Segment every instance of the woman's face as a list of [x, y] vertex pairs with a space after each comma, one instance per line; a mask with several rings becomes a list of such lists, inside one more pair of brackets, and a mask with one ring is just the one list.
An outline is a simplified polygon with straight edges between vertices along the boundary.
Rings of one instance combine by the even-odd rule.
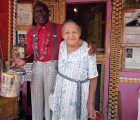
[[65, 23], [62, 28], [62, 36], [64, 40], [65, 40], [67, 44], [72, 46], [78, 44], [79, 40], [80, 40], [81, 32], [79, 26], [72, 22], [67, 22], [69, 23]]

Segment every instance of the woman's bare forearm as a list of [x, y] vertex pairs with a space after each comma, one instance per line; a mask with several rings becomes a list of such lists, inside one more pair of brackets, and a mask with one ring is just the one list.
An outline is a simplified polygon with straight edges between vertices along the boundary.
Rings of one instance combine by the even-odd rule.
[[97, 77], [90, 79], [89, 93], [88, 98], [88, 104], [94, 104], [95, 94], [97, 83]]

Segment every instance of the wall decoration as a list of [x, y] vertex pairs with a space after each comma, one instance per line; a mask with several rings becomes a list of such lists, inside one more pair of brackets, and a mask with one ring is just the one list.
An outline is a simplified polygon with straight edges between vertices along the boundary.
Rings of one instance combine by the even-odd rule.
[[128, 43], [132, 44], [130, 43], [135, 44], [140, 43], [140, 38], [139, 40], [140, 36], [140, 9], [126, 9], [128, 10], [124, 10], [124, 21], [123, 36], [123, 43], [128, 44]]
[[139, 0], [122, 0], [123, 4], [126, 5], [136, 5], [134, 4], [139, 3]]
[[27, 31], [21, 30], [17, 30], [17, 36], [16, 45], [23, 47], [27, 46], [26, 45], [26, 37]]
[[125, 10], [124, 13], [124, 20], [125, 26], [130, 26], [128, 27], [132, 26], [130, 27], [134, 26], [132, 27], [139, 26], [140, 25], [139, 21], [140, 22], [139, 18], [140, 20], [140, 9], [127, 9], [129, 10]]
[[121, 59], [120, 61], [121, 55], [121, 40], [120, 40], [122, 35], [123, 25], [122, 18], [123, 20], [122, 9], [122, 0], [115, 0], [113, 1], [112, 14], [113, 12], [112, 16], [111, 25], [112, 26], [111, 31], [111, 42], [110, 51], [109, 64], [110, 66], [109, 71], [110, 69], [109, 76], [109, 86], [108, 91], [109, 89], [108, 96], [109, 96], [108, 103], [108, 115], [107, 120], [116, 120], [118, 116], [118, 90], [119, 76], [119, 72], [121, 68]]
[[18, 3], [17, 6], [17, 26], [32, 26], [33, 21], [32, 8], [33, 10], [32, 5], [32, 4], [27, 3], [29, 4], [23, 3], [25, 4], [21, 3]]
[[126, 46], [128, 47], [124, 47], [123, 54], [124, 52], [123, 57], [124, 55], [123, 66], [123, 70], [128, 71], [140, 71], [140, 53], [139, 55], [140, 51], [140, 47], [134, 46]]
[[25, 56], [25, 48], [23, 47], [18, 46], [14, 46], [13, 49], [13, 58], [24, 58]]

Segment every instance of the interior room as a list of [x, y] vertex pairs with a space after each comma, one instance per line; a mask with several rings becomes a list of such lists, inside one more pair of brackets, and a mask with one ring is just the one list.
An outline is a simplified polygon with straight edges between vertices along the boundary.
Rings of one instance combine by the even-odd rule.
[[[140, 120], [140, 63], [139, 61], [140, 57], [139, 52], [140, 54], [140, 22], [139, 18], [140, 14], [140, 0], [60, 0], [1, 0], [0, 9], [0, 120], [48, 120], [52, 119], [57, 120], [61, 119], [68, 120], [83, 120], [84, 118], [90, 120], [90, 117], [95, 117], [100, 120]], [[92, 49], [92, 52], [96, 54], [91, 56], [92, 60], [85, 62], [83, 57], [84, 51], [79, 52], [83, 45], [75, 43], [73, 48], [68, 44], [63, 48], [64, 45], [61, 46], [62, 37], [67, 34], [68, 37], [63, 41], [70, 39], [77, 40], [77, 35], [79, 41], [82, 40], [86, 41]], [[67, 18], [74, 21], [69, 28], [72, 31], [65, 32], [60, 28], [65, 26], [61, 26]], [[90, 72], [95, 74], [94, 79], [95, 81], [97, 76], [97, 83], [92, 84], [92, 80], [90, 77]], [[89, 83], [88, 87], [83, 87], [86, 83], [82, 82], [87, 79], [91, 79]], [[92, 100], [93, 107], [88, 106]], [[95, 64], [95, 70], [90, 62]], [[77, 67], [80, 63], [84, 66]], [[81, 78], [81, 76], [86, 76], [86, 79]], [[70, 59], [73, 54], [75, 58]], [[77, 58], [81, 62], [77, 63]], [[55, 95], [55, 100], [51, 95]], [[56, 112], [61, 118], [56, 116]], [[88, 69], [83, 67], [87, 66], [88, 64]], [[90, 48], [86, 47], [86, 51]], [[61, 61], [57, 64], [57, 60]], [[74, 79], [78, 77], [78, 81]], [[70, 53], [68, 48], [71, 48]], [[86, 52], [86, 57], [89, 57]], [[67, 79], [71, 81], [63, 80]]]

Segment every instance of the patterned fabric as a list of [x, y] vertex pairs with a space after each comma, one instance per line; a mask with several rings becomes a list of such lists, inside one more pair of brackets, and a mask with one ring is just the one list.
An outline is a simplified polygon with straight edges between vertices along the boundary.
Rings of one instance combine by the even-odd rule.
[[[77, 50], [71, 53], [72, 54], [67, 54], [66, 44], [64, 40], [63, 42], [61, 42], [59, 54], [58, 69], [61, 73], [67, 76], [76, 80], [84, 80], [88, 78], [93, 78], [97, 76], [98, 76], [97, 68], [96, 63], [96, 55], [92, 56], [89, 56], [88, 53], [88, 46], [86, 42], [84, 42], [82, 46]], [[57, 74], [56, 80], [56, 84], [54, 94], [55, 98], [53, 112], [52, 120], [77, 120], [76, 117], [76, 110], [77, 92], [77, 83], [72, 82], [67, 80], [65, 80]], [[81, 120], [87, 120], [87, 111], [86, 107], [89, 89], [89, 85], [90, 81], [86, 81], [88, 82], [84, 83], [81, 85], [82, 89], [81, 92], [82, 90], [81, 111]]]
[[[44, 52], [45, 48], [46, 38], [50, 30], [50, 39], [48, 45], [47, 51], [47, 55], [44, 59], [36, 61], [38, 62], [33, 64], [33, 76], [31, 82], [31, 90], [32, 108], [32, 120], [43, 120], [44, 112], [45, 114], [45, 118], [46, 120], [50, 120], [50, 111], [48, 105], [48, 98], [49, 94], [52, 89], [53, 84], [56, 76], [56, 71], [54, 67], [54, 66], [50, 60], [51, 60], [52, 51], [53, 47], [54, 34], [53, 25], [51, 29], [51, 30], [49, 29], [50, 27], [51, 22], [49, 20], [46, 25], [43, 27], [38, 24], [37, 23], [37, 28], [38, 46], [38, 53], [41, 57]], [[26, 38], [27, 45], [27, 49], [28, 55], [32, 55], [34, 54], [33, 47], [33, 26], [28, 32]], [[57, 44], [56, 53], [54, 57], [55, 63], [56, 64], [57, 64], [55, 61], [58, 60], [59, 46], [62, 40], [61, 31], [61, 25], [59, 24], [57, 24]]]
[[50, 111], [48, 101], [48, 97], [50, 92], [51, 92], [54, 85], [54, 81], [56, 76], [57, 70], [56, 71], [55, 66], [57, 66], [57, 62], [55, 59], [52, 63], [52, 61], [46, 62], [34, 62], [33, 67], [33, 77], [31, 81], [31, 91], [32, 107], [32, 120], [43, 120], [44, 114], [45, 112], [45, 120], [51, 120], [50, 115]]
[[[49, 28], [50, 28], [50, 25], [52, 25], [51, 22], [50, 21], [43, 27], [41, 27], [38, 23], [37, 25], [37, 29], [38, 45], [38, 52], [39, 56], [42, 56], [43, 52], [44, 54], [46, 39], [47, 41], [47, 36], [49, 32], [49, 30], [50, 30], [50, 39], [48, 45], [47, 51], [47, 55], [43, 60], [39, 60], [39, 61], [44, 62], [51, 60], [51, 56], [53, 47], [53, 42], [54, 36], [53, 38], [54, 33], [53, 26], [51, 27], [51, 31]], [[28, 55], [32, 55], [34, 54], [33, 47], [33, 31], [34, 31], [32, 27], [28, 32], [26, 36], [27, 48]], [[57, 50], [55, 55], [54, 60], [57, 60], [58, 59], [59, 47], [60, 44], [62, 40], [61, 31], [61, 25], [59, 24], [57, 24], [57, 38], [58, 44], [57, 42], [57, 47], [56, 51]]]

